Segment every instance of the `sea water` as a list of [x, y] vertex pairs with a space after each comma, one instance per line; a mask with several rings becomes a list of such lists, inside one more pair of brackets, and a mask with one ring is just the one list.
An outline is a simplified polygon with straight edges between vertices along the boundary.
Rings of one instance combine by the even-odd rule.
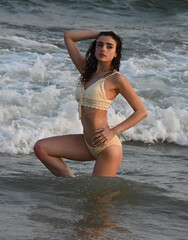
[[[74, 1], [70, 0], [62, 1], [31, 1], [17, 0], [15, 1], [0, 1], [0, 150], [1, 156], [0, 203], [1, 211], [0, 230], [2, 239], [131, 239], [180, 239], [185, 240], [187, 235], [186, 225], [187, 217], [187, 200], [188, 110], [188, 1], [138, 1], [134, 0], [124, 1], [109, 0], [101, 1]], [[68, 29], [114, 30], [123, 38], [123, 53], [120, 71], [130, 82], [146, 107], [149, 116], [134, 127], [120, 134], [123, 145], [124, 159], [118, 173], [118, 179], [90, 179], [94, 163], [67, 162], [76, 175], [78, 180], [56, 179], [37, 161], [33, 154], [33, 145], [38, 139], [62, 134], [81, 133], [82, 128], [78, 115], [78, 108], [74, 94], [79, 75], [68, 55], [63, 38], [63, 32]], [[127, 118], [133, 111], [123, 97], [118, 96], [110, 108], [108, 114], [109, 125], [114, 126]], [[84, 55], [90, 41], [77, 43]]]

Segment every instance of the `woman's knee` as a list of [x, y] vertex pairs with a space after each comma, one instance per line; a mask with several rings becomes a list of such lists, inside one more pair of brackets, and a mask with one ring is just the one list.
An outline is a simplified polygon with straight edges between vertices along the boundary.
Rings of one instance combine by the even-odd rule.
[[38, 140], [35, 144], [33, 150], [34, 148], [34, 152], [36, 156], [40, 158], [41, 155], [44, 155], [45, 151], [45, 146], [44, 145], [43, 140]]

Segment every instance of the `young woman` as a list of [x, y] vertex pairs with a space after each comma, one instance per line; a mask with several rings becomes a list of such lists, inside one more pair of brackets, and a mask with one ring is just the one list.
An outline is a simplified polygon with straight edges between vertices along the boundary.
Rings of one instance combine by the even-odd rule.
[[[34, 149], [36, 155], [41, 161], [54, 175], [59, 176], [74, 177], [74, 175], [63, 160], [63, 157], [70, 160], [85, 161], [95, 160], [95, 165], [93, 171], [93, 176], [106, 176], [111, 177], [115, 176], [122, 160], [122, 146], [117, 134], [118, 134], [132, 127], [147, 116], [145, 107], [127, 79], [117, 71], [119, 70], [122, 46], [120, 37], [114, 32], [105, 32], [81, 30], [73, 30], [64, 32], [64, 38], [67, 49], [72, 60], [81, 75], [80, 80], [76, 92], [76, 98], [79, 103], [79, 114], [83, 127], [83, 134], [67, 135], [48, 138], [40, 140], [35, 144]], [[107, 111], [113, 100], [118, 94], [122, 95], [130, 105], [134, 111], [132, 115], [124, 121], [112, 128], [109, 127], [107, 120]], [[81, 40], [95, 39], [90, 46], [85, 58], [81, 53], [76, 43]]]

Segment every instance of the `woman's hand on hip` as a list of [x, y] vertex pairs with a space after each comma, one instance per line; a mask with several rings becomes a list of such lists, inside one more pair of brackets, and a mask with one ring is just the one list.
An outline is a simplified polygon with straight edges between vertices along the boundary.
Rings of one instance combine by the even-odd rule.
[[96, 133], [94, 137], [92, 139], [92, 143], [94, 147], [98, 146], [112, 139], [116, 134], [113, 129], [107, 128], [101, 128], [96, 130], [95, 129], [95, 133]]

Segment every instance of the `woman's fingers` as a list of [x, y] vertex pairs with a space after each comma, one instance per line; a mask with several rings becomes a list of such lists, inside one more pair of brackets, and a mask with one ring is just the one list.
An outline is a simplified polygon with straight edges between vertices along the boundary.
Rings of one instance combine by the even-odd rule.
[[91, 139], [93, 140], [97, 139], [101, 137], [103, 137], [103, 133], [104, 129], [100, 128], [102, 129], [99, 129], [95, 130], [95, 133], [98, 133]]
[[105, 130], [103, 129], [105, 128], [99, 128], [101, 129], [97, 129], [96, 128], [95, 133], [99, 133]]
[[93, 146], [97, 146], [104, 143], [109, 140], [112, 139], [115, 134], [114, 133], [112, 129], [106, 128], [99, 128], [101, 129], [96, 129], [95, 132], [96, 133], [93, 137], [92, 140]]
[[92, 139], [93, 145], [96, 146], [97, 146], [105, 142], [107, 139], [104, 135], [104, 129], [103, 128], [95, 130], [95, 133], [99, 133], [95, 135]]
[[104, 143], [106, 140], [105, 138], [99, 138], [94, 141], [93, 142], [93, 146], [99, 146], [99, 145]]

